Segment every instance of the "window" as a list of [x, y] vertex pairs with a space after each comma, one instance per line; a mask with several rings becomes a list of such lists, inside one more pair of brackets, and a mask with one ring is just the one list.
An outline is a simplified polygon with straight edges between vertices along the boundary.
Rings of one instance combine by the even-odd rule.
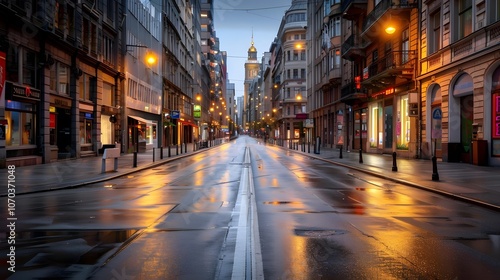
[[72, 5], [67, 4], [67, 24], [68, 36], [75, 38], [74, 17], [74, 7], [70, 6]]
[[298, 79], [299, 78], [298, 75], [298, 69], [293, 69], [293, 79]]
[[93, 93], [92, 86], [94, 83], [95, 85], [96, 79], [85, 73], [79, 78], [79, 96], [81, 100], [92, 101], [92, 96], [93, 98], [92, 91]]
[[102, 100], [102, 104], [105, 105], [110, 106], [114, 106], [115, 102], [114, 93], [114, 85], [104, 82], [103, 85]]
[[50, 82], [49, 89], [59, 94], [66, 95], [70, 94], [69, 93], [70, 70], [69, 66], [59, 62], [57, 62], [51, 67], [50, 72]]
[[108, 20], [112, 22], [114, 22], [115, 0], [107, 0], [107, 6], [106, 15]]
[[428, 43], [428, 54], [431, 54], [436, 52], [441, 49], [441, 12], [438, 8], [438, 10], [434, 12], [430, 15], [430, 21]]
[[8, 126], [6, 126], [6, 145], [9, 146], [35, 145], [35, 135], [36, 129], [34, 120], [35, 118], [34, 112], [35, 108], [34, 104], [8, 100], [6, 103], [5, 119], [7, 120]]
[[409, 31], [410, 30], [406, 29], [402, 32], [401, 51], [402, 51], [401, 62], [402, 65], [406, 64], [409, 60]]
[[458, 3], [458, 38], [456, 39], [461, 39], [467, 36], [472, 33], [472, 0], [459, 0]]
[[497, 0], [490, 0], [488, 1], [486, 10], [489, 12], [488, 17], [488, 24], [490, 24], [494, 23], [499, 20], [500, 20], [500, 2]]
[[90, 46], [90, 24], [88, 19], [86, 18], [83, 19], [82, 32], [82, 46], [88, 50]]
[[103, 39], [103, 55], [104, 61], [110, 64], [114, 64], [114, 40], [111, 35], [107, 34], [104, 34]]
[[64, 6], [60, 4], [60, 3], [56, 1], [55, 6], [54, 23], [54, 27], [61, 32], [64, 32], [64, 14], [65, 16]]
[[82, 116], [80, 117], [82, 120], [80, 123], [80, 144], [92, 144], [92, 114], [90, 113], [82, 113]]
[[306, 57], [305, 50], [301, 50], [300, 53], [300, 60], [305, 61], [306, 59]]
[[22, 77], [23, 83], [23, 84], [28, 85], [35, 88], [37, 87], [37, 62], [36, 53], [33, 51], [25, 49], [23, 53]]

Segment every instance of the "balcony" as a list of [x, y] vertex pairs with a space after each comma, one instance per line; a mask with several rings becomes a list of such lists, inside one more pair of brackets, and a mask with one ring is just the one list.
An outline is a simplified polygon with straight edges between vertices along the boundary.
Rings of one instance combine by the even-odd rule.
[[342, 17], [348, 20], [353, 20], [357, 19], [361, 15], [365, 13], [366, 13], [366, 9], [368, 1], [369, 0], [345, 0], [347, 1], [342, 1], [341, 5]]
[[359, 83], [351, 82], [341, 88], [341, 101], [348, 105], [352, 105], [359, 102], [363, 102], [366, 100], [367, 96], [367, 89], [361, 87]]
[[409, 19], [410, 14], [412, 9], [418, 7], [418, 0], [382, 0], [366, 17], [363, 23], [362, 32], [363, 36], [367, 36], [369, 38], [375, 38], [379, 36], [379, 32], [383, 32], [380, 27], [381, 23], [385, 23], [389, 18], [390, 16], [394, 16], [393, 19]]
[[396, 81], [396, 78], [410, 80], [414, 77], [416, 58], [416, 51], [394, 51], [389, 53], [384, 57], [369, 65], [363, 70], [363, 80], [361, 84], [366, 87], [384, 88], [391, 84], [394, 85]]
[[359, 36], [355, 34], [352, 34], [342, 45], [341, 49], [342, 53], [342, 58], [352, 61], [355, 61], [356, 59], [363, 58], [365, 57], [364, 44], [364, 40]]

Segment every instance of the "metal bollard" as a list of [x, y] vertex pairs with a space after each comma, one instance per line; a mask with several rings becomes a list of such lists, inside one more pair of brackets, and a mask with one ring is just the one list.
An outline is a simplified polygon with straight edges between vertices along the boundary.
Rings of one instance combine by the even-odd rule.
[[160, 158], [162, 161], [163, 157], [163, 146], [161, 146], [160, 149]]
[[166, 147], [168, 147], [168, 157], [171, 157], [171, 148], [170, 144]]
[[343, 157], [343, 145], [340, 145], [340, 149], [339, 158], [342, 159]]
[[439, 181], [439, 176], [437, 168], [437, 159], [435, 155], [432, 158], [433, 172], [432, 177], [432, 181]]
[[363, 149], [359, 149], [359, 163], [363, 164], [361, 163], [363, 163], [362, 150]]
[[393, 158], [393, 162], [392, 171], [393, 171], [397, 172], [398, 170], [396, 160], [396, 156], [397, 156], [396, 152], [393, 152], [392, 156]]
[[184, 148], [185, 146], [185, 153], [187, 153], [187, 150], [188, 144], [186, 141]]
[[137, 167], [137, 151], [134, 151], [133, 154], [133, 166], [134, 168]]
[[153, 162], [155, 162], [155, 148], [153, 148]]
[[176, 155], [179, 155], [179, 148], [178, 144], [174, 145], [176, 146]]

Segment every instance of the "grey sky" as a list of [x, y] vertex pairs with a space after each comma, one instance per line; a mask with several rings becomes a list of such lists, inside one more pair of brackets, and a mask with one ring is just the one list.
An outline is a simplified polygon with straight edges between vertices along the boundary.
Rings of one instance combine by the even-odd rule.
[[243, 96], [244, 65], [251, 42], [253, 29], [254, 44], [257, 49], [259, 62], [264, 52], [269, 51], [270, 46], [277, 34], [278, 29], [285, 12], [291, 5], [291, 0], [256, 0], [252, 1], [234, 0], [215, 0], [214, 9], [214, 25], [217, 37], [220, 39], [220, 50], [227, 51], [228, 57], [227, 69], [230, 82], [234, 83], [236, 88], [236, 96]]

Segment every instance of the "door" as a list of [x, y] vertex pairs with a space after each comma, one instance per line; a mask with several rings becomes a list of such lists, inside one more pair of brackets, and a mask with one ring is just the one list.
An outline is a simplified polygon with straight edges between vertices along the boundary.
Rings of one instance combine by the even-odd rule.
[[473, 109], [473, 95], [469, 95], [467, 96], [461, 97], [460, 101], [461, 113], [460, 136], [461, 144], [460, 142], [461, 148], [461, 161], [467, 163], [471, 163], [471, 153], [472, 137]]
[[393, 107], [391, 106], [386, 106], [384, 109], [384, 149], [392, 151], [393, 141]]

